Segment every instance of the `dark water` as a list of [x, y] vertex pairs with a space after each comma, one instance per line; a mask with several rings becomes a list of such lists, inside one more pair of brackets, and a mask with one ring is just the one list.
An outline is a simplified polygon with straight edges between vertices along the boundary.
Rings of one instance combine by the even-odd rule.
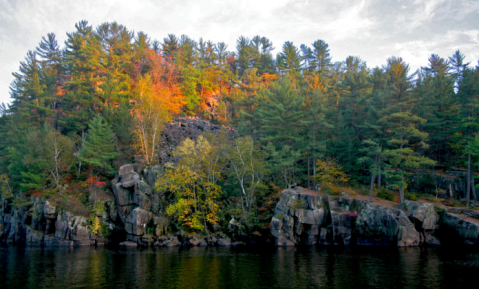
[[134, 250], [82, 248], [60, 248], [44, 249], [40, 248], [0, 247], [0, 288], [185, 288], [382, 288], [460, 288], [466, 285], [470, 288], [477, 288], [479, 276], [479, 250], [461, 247], [437, 248], [414, 248], [398, 249], [371, 247], [347, 248], [325, 247], [297, 248], [272, 248], [268, 247], [250, 248], [189, 248]]

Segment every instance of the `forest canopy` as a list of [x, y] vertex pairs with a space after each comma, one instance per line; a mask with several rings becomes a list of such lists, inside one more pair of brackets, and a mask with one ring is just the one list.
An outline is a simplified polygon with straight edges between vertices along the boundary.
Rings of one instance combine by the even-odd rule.
[[[222, 211], [221, 202], [238, 204], [239, 213], [230, 207], [230, 214], [257, 216], [266, 196], [276, 190], [296, 184], [312, 189], [328, 188], [347, 183], [366, 187], [371, 196], [380, 189], [397, 194], [402, 204], [408, 191], [438, 192], [436, 176], [452, 170], [463, 172], [467, 183], [466, 192], [457, 192], [455, 198], [476, 199], [474, 176], [479, 164], [479, 66], [465, 62], [465, 57], [458, 49], [446, 59], [434, 54], [429, 57], [427, 66], [413, 72], [401, 57], [390, 56], [382, 67], [370, 68], [360, 57], [350, 56], [340, 62], [333, 62], [328, 45], [324, 40], [298, 45], [286, 41], [274, 56], [274, 45], [268, 38], [261, 36], [248, 37], [240, 36], [235, 47], [202, 39], [194, 40], [185, 35], [168, 35], [161, 41], [150, 39], [145, 32], [132, 32], [119, 23], [104, 23], [95, 28], [80, 20], [61, 47], [52, 33], [42, 38], [38, 46], [27, 53], [11, 85], [11, 105], [1, 105], [0, 170], [3, 196], [18, 203], [33, 194], [50, 197], [67, 196], [71, 206], [90, 206], [98, 200], [91, 200], [92, 176], [109, 183], [120, 165], [136, 161], [148, 166], [158, 165], [161, 148], [159, 138], [166, 123], [178, 117], [194, 117], [232, 128], [234, 135], [210, 135], [184, 142], [174, 153], [180, 162], [165, 165], [164, 177], [156, 188], [172, 192], [165, 212], [189, 228], [203, 230], [218, 225]], [[198, 197], [198, 203], [191, 203], [191, 196]], [[425, 181], [414, 181], [419, 174]]]

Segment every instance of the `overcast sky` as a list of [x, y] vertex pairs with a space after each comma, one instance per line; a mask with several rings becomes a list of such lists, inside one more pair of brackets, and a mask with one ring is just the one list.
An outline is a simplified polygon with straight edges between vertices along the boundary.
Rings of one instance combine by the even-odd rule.
[[75, 31], [74, 24], [84, 19], [95, 27], [101, 23], [117, 21], [131, 31], [143, 31], [152, 38], [160, 41], [170, 33], [178, 35], [185, 34], [196, 40], [200, 38], [229, 44], [228, 50], [234, 51], [237, 38], [241, 35], [252, 37], [256, 35], [265, 36], [271, 40], [278, 51], [285, 41], [291, 41], [299, 47], [303, 43], [308, 45], [320, 38], [329, 44], [333, 61], [341, 61], [350, 55], [358, 56], [367, 62], [368, 67], [383, 66], [389, 56], [401, 56], [410, 66], [412, 71], [427, 64], [429, 56], [434, 53], [442, 57], [449, 57], [458, 49], [467, 56], [465, 60], [476, 66], [479, 58], [479, 0], [296, 0], [138, 0], [134, 1], [104, 0], [63, 1], [51, 0], [0, 0], [0, 102], [9, 102], [9, 87], [13, 79], [12, 72], [17, 71], [28, 50], [33, 50], [47, 33], [54, 32], [63, 49], [67, 32]]

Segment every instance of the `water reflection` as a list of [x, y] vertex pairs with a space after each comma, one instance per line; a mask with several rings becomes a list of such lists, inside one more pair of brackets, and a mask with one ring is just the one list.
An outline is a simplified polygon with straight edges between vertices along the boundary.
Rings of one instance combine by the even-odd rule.
[[370, 247], [345, 248], [337, 247], [273, 248], [265, 247], [253, 248], [181, 248], [117, 250], [113, 249], [78, 248], [55, 248], [51, 249], [10, 247], [0, 249], [0, 288], [199, 288], [409, 288], [446, 288], [463, 286], [475, 279], [479, 268], [479, 253], [476, 249], [456, 247], [448, 248], [409, 248], [401, 249]]

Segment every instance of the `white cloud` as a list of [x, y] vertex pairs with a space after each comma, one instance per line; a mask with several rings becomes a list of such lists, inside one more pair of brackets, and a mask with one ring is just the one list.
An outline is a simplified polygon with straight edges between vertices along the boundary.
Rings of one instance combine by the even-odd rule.
[[430, 21], [434, 16], [436, 12], [436, 8], [448, 0], [417, 0], [413, 2], [414, 7], [412, 8], [414, 9], [413, 13], [409, 13], [406, 17], [404, 22], [398, 23], [400, 26], [405, 24], [408, 30], [411, 31], [414, 29], [418, 28], [423, 25], [426, 25], [428, 21]]
[[338, 18], [331, 22], [323, 24], [322, 31], [325, 33], [327, 33], [332, 41], [355, 38], [361, 38], [370, 36], [370, 29], [374, 26], [374, 22], [370, 19], [364, 17], [364, 11], [367, 7], [367, 1], [363, 0], [361, 2], [353, 6], [348, 9], [346, 8], [343, 12], [338, 15]]

